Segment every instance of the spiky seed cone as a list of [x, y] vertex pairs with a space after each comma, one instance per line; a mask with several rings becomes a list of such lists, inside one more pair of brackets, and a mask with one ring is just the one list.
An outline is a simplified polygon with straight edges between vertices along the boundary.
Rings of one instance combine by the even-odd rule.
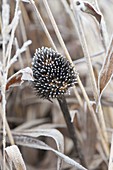
[[32, 67], [34, 79], [33, 85], [34, 83], [34, 89], [35, 89], [37, 94], [42, 98], [50, 99], [53, 98], [57, 98], [64, 94], [68, 89], [70, 87], [74, 85], [77, 81], [77, 74], [74, 70], [69, 61], [59, 53], [50, 48], [44, 47], [36, 49], [36, 52], [35, 52], [32, 64]]

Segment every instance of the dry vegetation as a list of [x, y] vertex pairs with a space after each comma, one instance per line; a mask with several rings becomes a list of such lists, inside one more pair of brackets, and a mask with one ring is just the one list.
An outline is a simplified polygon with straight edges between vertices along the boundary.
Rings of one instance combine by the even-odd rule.
[[[113, 89], [112, 85], [113, 61], [113, 38], [112, 34], [113, 26], [112, 18], [113, 4], [112, 0], [91, 0], [87, 1], [67, 0], [15, 0], [3, 0], [0, 3], [0, 131], [0, 148], [0, 170], [10, 170], [14, 169], [19, 170], [60, 170], [58, 169], [67, 170], [113, 170], [113, 106]], [[69, 129], [66, 125], [62, 113], [63, 108], [58, 103], [57, 99], [53, 99], [53, 103], [47, 100], [44, 100], [35, 95], [31, 86], [31, 83], [33, 79], [31, 67], [32, 58], [36, 49], [44, 46], [51, 47], [65, 56], [72, 64], [78, 72], [77, 79], [78, 83], [77, 86], [70, 89], [70, 93], [65, 95], [72, 120], [75, 127], [77, 142], [77, 146], [74, 146]], [[76, 153], [74, 148], [77, 148]]]

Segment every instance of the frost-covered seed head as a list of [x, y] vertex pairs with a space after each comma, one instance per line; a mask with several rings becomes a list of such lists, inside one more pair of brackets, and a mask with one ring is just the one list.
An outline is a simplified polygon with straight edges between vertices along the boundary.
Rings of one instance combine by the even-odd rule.
[[50, 100], [52, 98], [57, 98], [64, 94], [68, 89], [70, 87], [77, 83], [77, 74], [74, 70], [69, 61], [59, 53], [50, 48], [44, 47], [36, 49], [36, 51], [33, 58], [32, 67], [34, 79], [33, 85], [36, 92], [41, 98], [45, 98]]

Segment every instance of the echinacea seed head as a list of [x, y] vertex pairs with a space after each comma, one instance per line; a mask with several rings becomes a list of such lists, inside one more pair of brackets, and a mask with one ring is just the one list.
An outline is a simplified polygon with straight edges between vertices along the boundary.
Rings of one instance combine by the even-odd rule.
[[64, 94], [68, 89], [70, 87], [77, 83], [77, 72], [75, 72], [70, 62], [63, 56], [59, 53], [50, 48], [44, 47], [36, 49], [36, 51], [33, 58], [32, 67], [34, 80], [33, 83], [34, 88], [37, 94], [42, 98], [49, 99], [49, 100], [52, 98], [57, 98]]

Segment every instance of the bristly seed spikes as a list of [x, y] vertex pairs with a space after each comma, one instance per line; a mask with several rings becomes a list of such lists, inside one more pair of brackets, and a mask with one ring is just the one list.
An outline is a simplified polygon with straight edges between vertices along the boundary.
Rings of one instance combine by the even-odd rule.
[[69, 61], [63, 56], [59, 53], [50, 48], [44, 47], [36, 49], [36, 51], [33, 58], [32, 67], [34, 79], [33, 85], [36, 92], [41, 98], [45, 98], [49, 100], [52, 98], [57, 98], [64, 94], [68, 89], [68, 88], [73, 86], [76, 82], [77, 84], [77, 72], [74, 71], [74, 69]]

